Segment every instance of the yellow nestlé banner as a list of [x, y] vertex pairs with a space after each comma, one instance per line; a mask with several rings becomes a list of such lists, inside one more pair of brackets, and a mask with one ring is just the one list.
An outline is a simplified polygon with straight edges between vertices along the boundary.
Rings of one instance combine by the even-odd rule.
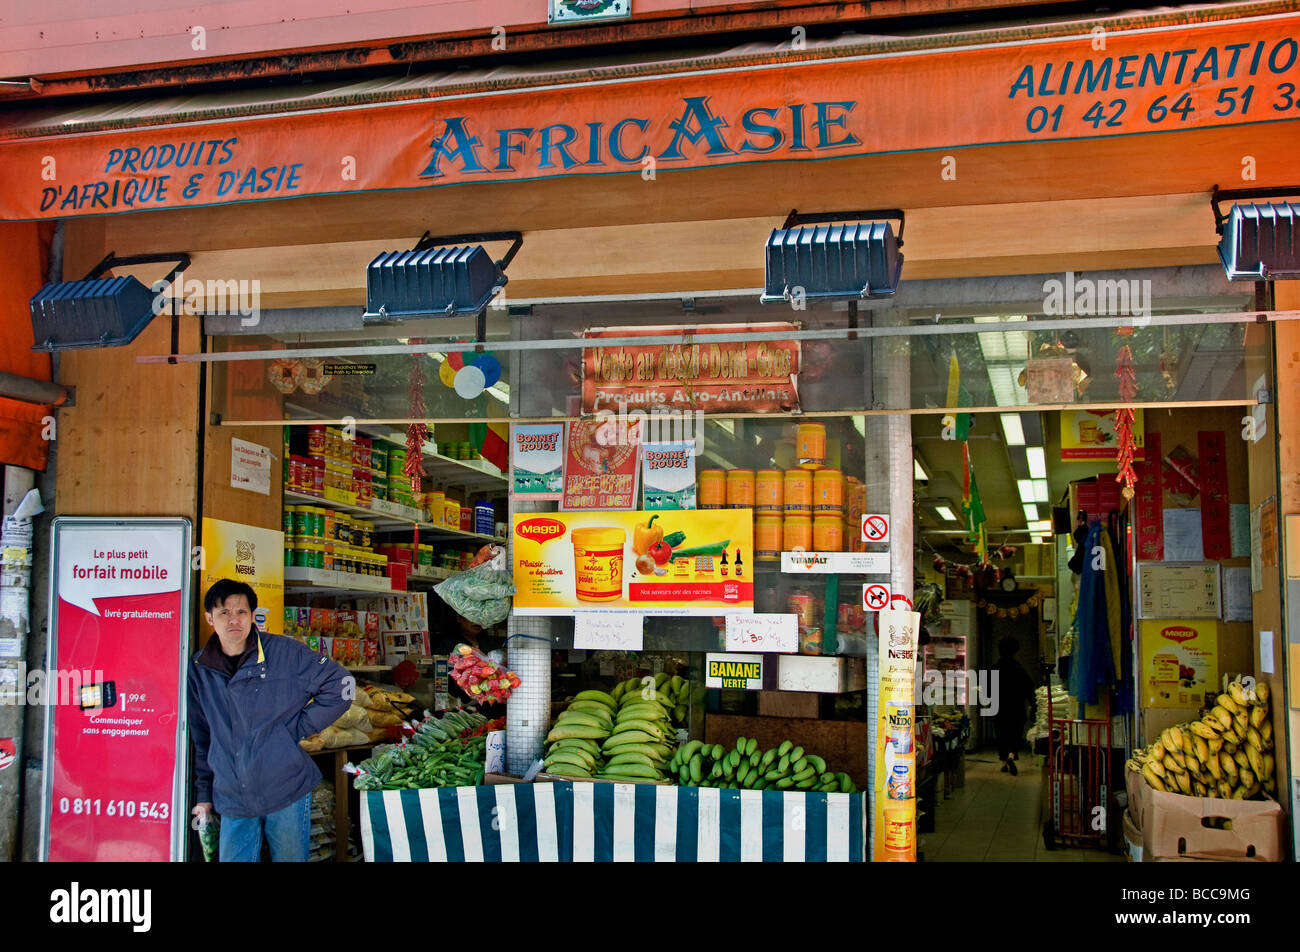
[[518, 614], [565, 615], [576, 609], [645, 609], [674, 614], [715, 615], [752, 610], [753, 601], [752, 511], [747, 509], [724, 510], [599, 511], [516, 514], [513, 525], [515, 594], [514, 609]]
[[258, 602], [255, 618], [259, 631], [275, 634], [283, 634], [284, 595], [283, 532], [239, 524], [205, 517], [202, 521], [202, 589], [204, 593], [216, 581], [225, 578], [246, 582], [254, 589]]
[[914, 612], [887, 610], [878, 613], [879, 660], [878, 716], [873, 803], [875, 810], [873, 857], [875, 861], [915, 861], [917, 856], [916, 829], [916, 773], [914, 735], [914, 679], [920, 615]]

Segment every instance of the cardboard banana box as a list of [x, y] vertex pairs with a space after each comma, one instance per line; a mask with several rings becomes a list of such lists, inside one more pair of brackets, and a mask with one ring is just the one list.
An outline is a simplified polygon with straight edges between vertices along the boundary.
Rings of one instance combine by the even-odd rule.
[[1284, 811], [1275, 800], [1232, 800], [1189, 796], [1158, 791], [1143, 782], [1140, 773], [1126, 771], [1126, 786], [1129, 796], [1128, 819], [1141, 834], [1141, 857], [1143, 862], [1189, 860], [1232, 862], [1279, 862], [1283, 860]]

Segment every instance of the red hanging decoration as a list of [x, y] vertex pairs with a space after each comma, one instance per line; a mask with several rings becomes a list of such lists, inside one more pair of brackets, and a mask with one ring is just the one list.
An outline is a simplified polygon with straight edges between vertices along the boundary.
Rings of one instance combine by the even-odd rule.
[[[421, 421], [408, 423], [406, 443], [407, 455], [403, 472], [410, 480], [412, 495], [417, 497], [422, 491], [422, 480], [426, 475], [422, 463], [423, 446], [430, 436], [428, 428], [421, 418], [427, 413], [423, 393], [425, 379], [423, 367], [423, 354], [412, 354], [412, 366], [409, 379], [410, 416]], [[419, 340], [411, 340], [417, 345], [423, 342]]]
[[[1134, 468], [1134, 448], [1133, 426], [1135, 422], [1135, 413], [1131, 406], [1117, 410], [1115, 429], [1117, 445], [1117, 471], [1116, 481], [1123, 484], [1121, 493], [1126, 500], [1132, 500], [1135, 494], [1136, 474]], [[1122, 400], [1132, 402], [1137, 394], [1137, 381], [1130, 347], [1126, 344], [1120, 348], [1117, 356], [1115, 376], [1119, 381], [1119, 393]]]

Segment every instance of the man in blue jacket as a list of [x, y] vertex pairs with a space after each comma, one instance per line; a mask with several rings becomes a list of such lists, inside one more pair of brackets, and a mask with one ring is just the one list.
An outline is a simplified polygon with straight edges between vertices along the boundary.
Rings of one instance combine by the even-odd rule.
[[290, 638], [260, 633], [252, 619], [258, 603], [252, 587], [240, 581], [224, 579], [213, 584], [203, 599], [206, 618], [216, 633], [192, 659], [188, 677], [189, 726], [195, 747], [196, 805], [192, 813], [204, 823], [213, 810], [221, 816], [219, 860], [258, 862], [264, 835], [274, 862], [306, 862], [309, 850], [311, 792], [323, 776], [298, 742], [326, 728], [347, 710], [355, 694], [355, 681], [338, 664]]

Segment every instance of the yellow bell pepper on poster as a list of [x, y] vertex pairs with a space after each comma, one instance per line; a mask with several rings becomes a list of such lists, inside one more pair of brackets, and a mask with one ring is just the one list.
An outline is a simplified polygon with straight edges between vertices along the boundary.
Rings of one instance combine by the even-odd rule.
[[644, 555], [648, 553], [651, 547], [662, 540], [664, 535], [662, 527], [652, 525], [658, 517], [657, 513], [651, 516], [647, 522], [635, 524], [633, 538], [633, 550], [638, 555]]

